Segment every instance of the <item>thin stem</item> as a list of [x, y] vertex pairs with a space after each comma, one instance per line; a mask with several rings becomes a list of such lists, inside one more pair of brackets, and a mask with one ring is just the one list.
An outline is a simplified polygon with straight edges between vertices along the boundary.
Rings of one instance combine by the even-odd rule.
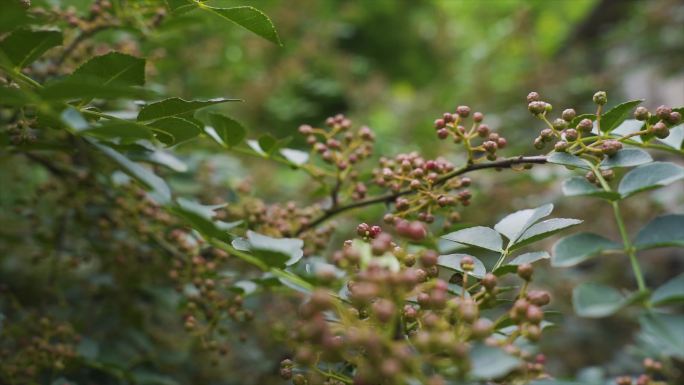
[[[410, 194], [416, 190], [406, 189], [395, 193], [391, 193], [353, 202], [328, 209], [320, 216], [306, 225], [302, 226], [295, 234], [299, 235], [306, 230], [314, 227], [327, 220], [339, 214], [352, 209], [358, 208], [380, 203], [388, 203], [393, 201], [398, 197]], [[510, 168], [515, 165], [522, 164], [543, 164], [547, 162], [546, 156], [520, 156], [491, 162], [474, 164], [469, 164], [444, 175], [435, 181], [434, 186], [440, 185], [453, 178], [460, 175], [477, 170], [493, 168]]]
[[635, 249], [630, 240], [624, 224], [618, 202], [616, 201], [611, 203], [612, 205], [614, 214], [623, 242], [625, 250], [629, 257], [630, 261], [640, 292], [643, 292], [647, 290], [641, 269], [637, 258]]
[[[638, 286], [640, 292], [643, 292], [647, 290], [643, 276], [636, 254], [636, 250], [632, 244], [626, 229], [622, 216], [618, 201], [614, 201], [611, 203], [615, 218], [621, 237], [623, 241], [624, 251], [629, 257], [633, 272], [635, 276]], [[607, 182], [602, 176], [600, 171], [596, 166], [592, 166], [592, 169], [604, 190], [610, 193], [612, 190]]]

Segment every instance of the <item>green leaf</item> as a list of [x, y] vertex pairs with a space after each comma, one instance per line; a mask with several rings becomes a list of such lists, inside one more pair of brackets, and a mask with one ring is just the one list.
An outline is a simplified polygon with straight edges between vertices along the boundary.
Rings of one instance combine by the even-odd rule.
[[282, 45], [279, 37], [274, 25], [268, 16], [256, 8], [249, 6], [242, 6], [227, 8], [221, 8], [213, 7], [202, 4], [198, 6], [204, 10], [215, 14], [222, 18], [230, 21], [260, 36], [265, 39], [278, 45]]
[[601, 131], [606, 132], [610, 132], [620, 125], [629, 115], [633, 110], [637, 106], [643, 102], [643, 100], [633, 100], [619, 104], [603, 114], [600, 121]]
[[63, 37], [61, 32], [56, 30], [44, 30], [36, 31], [21, 29], [13, 32], [0, 43], [0, 50], [11, 63], [14, 68], [20, 69], [26, 67], [38, 58], [49, 49], [62, 44]]
[[499, 252], [502, 252], [502, 239], [499, 233], [490, 228], [482, 226], [475, 226], [447, 234], [441, 237], [444, 239], [462, 244], [478, 247]]
[[[644, 126], [645, 122], [634, 119], [628, 119], [624, 121], [610, 133], [613, 136], [618, 136], [616, 137], [624, 136], [640, 131]], [[635, 136], [630, 138], [632, 140], [638, 142], [642, 142], [640, 136]]]
[[[461, 260], [468, 255], [464, 254], [449, 254], [447, 255], [440, 255], [438, 259], [438, 265], [445, 268], [452, 270], [458, 271], [463, 273], [464, 272], [460, 264]], [[470, 275], [480, 279], [483, 278], [486, 273], [486, 269], [484, 265], [478, 258], [472, 256], [468, 256], [474, 260], [474, 267], [473, 271], [467, 273]]]
[[684, 273], [682, 273], [667, 282], [654, 291], [651, 298], [651, 302], [655, 305], [661, 305], [684, 302]]
[[207, 206], [180, 197], [177, 201], [178, 205], [169, 207], [169, 210], [176, 215], [186, 220], [187, 223], [201, 234], [208, 237], [219, 239], [225, 242], [231, 242], [232, 238], [227, 231], [235, 227], [241, 223], [241, 221], [229, 223], [218, 221], [213, 219], [215, 210], [225, 205], [219, 205]]
[[609, 316], [615, 313], [628, 303], [627, 298], [614, 288], [599, 284], [591, 283], [584, 283], [574, 288], [573, 293], [573, 304], [576, 314], [583, 317], [592, 318], [600, 318]]
[[568, 267], [576, 265], [597, 255], [606, 250], [617, 249], [622, 249], [621, 245], [614, 242], [597, 234], [584, 232], [570, 235], [561, 239], [553, 245], [551, 264], [555, 267]]
[[283, 268], [294, 264], [302, 258], [303, 254], [303, 242], [301, 239], [289, 238], [274, 238], [251, 231], [247, 231], [247, 238], [250, 251], [268, 265], [272, 267]]
[[168, 146], [175, 145], [196, 137], [202, 132], [201, 127], [197, 126], [194, 122], [178, 117], [167, 117], [155, 121], [147, 125], [150, 127], [157, 133], [157, 137], [160, 141]]
[[113, 149], [95, 142], [90, 142], [103, 153], [113, 160], [128, 174], [140, 182], [152, 191], [152, 197], [160, 204], [165, 205], [171, 202], [171, 192], [165, 181], [148, 169], [132, 161], [120, 153]]
[[167, 117], [176, 117], [184, 115], [194, 111], [198, 109], [222, 103], [241, 100], [237, 99], [218, 98], [206, 100], [197, 100], [189, 101], [175, 97], [146, 105], [140, 111], [137, 117], [137, 121], [149, 121]]
[[548, 156], [547, 161], [550, 163], [558, 164], [572, 167], [576, 167], [586, 169], [590, 169], [590, 163], [587, 161], [577, 156], [568, 153], [562, 152], [553, 152]]
[[109, 140], [117, 138], [121, 140], [120, 144], [132, 143], [138, 140], [152, 140], [154, 136], [151, 130], [144, 126], [128, 121], [109, 121], [84, 131], [83, 133], [97, 138]]
[[39, 94], [44, 100], [51, 101], [64, 101], [80, 99], [92, 99], [94, 98], [105, 99], [132, 98], [145, 100], [153, 98], [158, 95], [153, 91], [139, 87], [115, 84], [103, 85], [101, 81], [96, 78], [91, 77], [69, 78], [48, 82], [43, 89], [39, 90]]
[[101, 86], [114, 85], [139, 86], [143, 86], [145, 82], [145, 59], [117, 52], [111, 52], [104, 55], [98, 56], [91, 59], [75, 70], [67, 79], [74, 81], [80, 79], [96, 79], [101, 82]]
[[671, 214], [657, 217], [650, 222], [640, 230], [634, 243], [637, 249], [646, 249], [662, 247], [684, 247], [684, 214]]
[[577, 225], [583, 222], [581, 220], [565, 218], [553, 218], [538, 223], [527, 229], [513, 245], [509, 245], [509, 249], [513, 250], [547, 237], [548, 237], [566, 228]]
[[275, 139], [272, 135], [266, 134], [260, 137], [258, 141], [248, 140], [247, 143], [253, 150], [261, 155], [270, 156], [277, 151], [285, 146], [291, 141], [291, 137], [287, 137], [280, 139]]
[[591, 196], [613, 201], [618, 200], [622, 197], [619, 193], [612, 191], [605, 191], [588, 182], [585, 177], [576, 176], [564, 180], [562, 186], [562, 190], [565, 196]]
[[2, 0], [0, 3], [0, 33], [10, 32], [16, 28], [21, 27], [29, 23], [30, 18], [26, 8], [21, 5], [19, 1], [12, 1]]
[[166, 0], [167, 5], [169, 9], [173, 15], [179, 15], [195, 9], [197, 8], [197, 4], [192, 1], [188, 0]]
[[498, 276], [505, 274], [512, 273], [516, 272], [519, 265], [528, 263], [530, 264], [536, 262], [540, 260], [549, 259], [550, 255], [546, 252], [528, 252], [530, 253], [525, 253], [518, 256], [509, 262], [505, 265], [500, 267], [494, 271], [494, 274]]
[[229, 117], [220, 114], [212, 113], [209, 116], [210, 121], [217, 134], [223, 143], [222, 144], [230, 148], [242, 143], [246, 136], [246, 129], [237, 121]]
[[668, 162], [655, 162], [643, 165], [636, 168], [627, 173], [622, 179], [618, 187], [618, 191], [624, 198], [635, 194], [639, 192], [662, 187], [684, 178], [684, 167]]
[[482, 344], [478, 344], [470, 350], [470, 360], [471, 366], [470, 375], [475, 379], [479, 379], [486, 380], [499, 378], [509, 373], [513, 370], [519, 367], [522, 363], [520, 359], [507, 353], [500, 348], [489, 346]]
[[641, 317], [639, 321], [641, 326], [641, 333], [640, 338], [651, 344], [654, 348], [658, 349], [659, 354], [666, 356], [672, 356], [684, 358], [684, 328], [681, 327], [684, 325], [684, 316], [680, 314], [662, 314], [651, 312]]
[[553, 209], [553, 204], [545, 204], [545, 205], [532, 209], [521, 210], [508, 215], [499, 221], [494, 227], [496, 231], [505, 236], [513, 243], [522, 233], [539, 220], [549, 215]]
[[599, 167], [609, 169], [619, 167], [632, 167], [652, 162], [653, 160], [649, 153], [641, 149], [635, 148], [625, 148], [618, 151], [615, 155], [607, 157], [601, 163]]

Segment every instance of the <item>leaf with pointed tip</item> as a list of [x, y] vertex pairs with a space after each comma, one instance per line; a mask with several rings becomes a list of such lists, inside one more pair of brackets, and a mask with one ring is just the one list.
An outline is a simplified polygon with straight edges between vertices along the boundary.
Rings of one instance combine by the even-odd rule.
[[619, 104], [603, 114], [602, 114], [600, 122], [601, 127], [601, 131], [606, 132], [610, 132], [620, 125], [627, 118], [634, 108], [643, 102], [643, 100], [633, 100]]
[[633, 245], [639, 250], [662, 247], [684, 247], [684, 214], [670, 214], [657, 217], [650, 222], [640, 230]]
[[202, 132], [201, 127], [197, 126], [194, 122], [178, 117], [166, 117], [147, 124], [157, 133], [157, 137], [160, 141], [168, 146], [175, 145], [194, 138], [198, 136]]
[[654, 291], [651, 298], [651, 302], [655, 305], [665, 305], [675, 303], [680, 303], [684, 302], [684, 273], [682, 273], [667, 282]]
[[632, 167], [652, 162], [653, 160], [649, 153], [643, 150], [636, 148], [625, 148], [618, 151], [615, 155], [607, 157], [601, 162], [600, 167], [601, 168], [607, 169], [619, 167]]
[[502, 239], [499, 233], [490, 228], [482, 226], [476, 226], [452, 232], [441, 237], [444, 239], [462, 244], [478, 247], [499, 252], [502, 252]]
[[278, 45], [282, 45], [279, 37], [274, 25], [268, 16], [256, 8], [249, 6], [240, 6], [228, 8], [221, 8], [213, 7], [202, 4], [198, 6], [204, 10], [213, 13], [222, 18], [230, 21], [256, 34], [269, 41]]
[[483, 278], [486, 273], [486, 269], [484, 265], [478, 258], [464, 254], [449, 254], [447, 255], [440, 255], [438, 259], [438, 266], [457, 271], [464, 272], [461, 266], [461, 261], [464, 257], [468, 256], [473, 259], [474, 263], [474, 267], [473, 271], [468, 272], [468, 274], [477, 278]]
[[222, 103], [236, 101], [240, 101], [240, 99], [236, 99], [218, 98], [206, 100], [198, 100], [188, 101], [177, 97], [173, 97], [146, 105], [140, 111], [137, 117], [137, 121], [149, 121], [167, 117], [177, 117], [185, 115], [198, 109]]
[[13, 32], [0, 42], [0, 55], [4, 53], [5, 57], [9, 60], [14, 68], [20, 69], [26, 67], [38, 58], [49, 49], [58, 46], [62, 44], [63, 37], [61, 32], [56, 30], [41, 30], [35, 31], [24, 29], [20, 29]]
[[568, 153], [562, 152], [554, 152], [548, 156], [547, 161], [550, 163], [558, 164], [572, 167], [576, 167], [586, 169], [590, 169], [590, 164], [585, 160], [577, 156]]
[[611, 201], [615, 201], [621, 199], [621, 195], [614, 191], [605, 191], [588, 182], [584, 177], [576, 176], [564, 180], [562, 186], [562, 190], [565, 196], [590, 196], [605, 199]]
[[242, 143], [242, 142], [246, 136], [246, 129], [237, 121], [227, 116], [215, 113], [211, 113], [209, 116], [210, 121], [214, 129], [223, 143], [222, 144], [230, 148]]
[[513, 250], [547, 237], [548, 237], [566, 228], [580, 224], [581, 220], [565, 218], [553, 218], [538, 223], [532, 226], [523, 233], [520, 237], [513, 245], [509, 245], [509, 249]]
[[546, 204], [533, 209], [526, 209], [518, 211], [508, 215], [499, 221], [494, 227], [495, 230], [507, 237], [513, 243], [522, 233], [539, 220], [549, 215], [553, 209], [553, 204]]
[[538, 261], [543, 260], [551, 258], [548, 252], [529, 252], [529, 253], [525, 253], [518, 256], [509, 262], [505, 265], [500, 267], [494, 271], [494, 274], [498, 276], [505, 274], [512, 273], [516, 272], [519, 265], [524, 264], [531, 264]]
[[628, 303], [628, 299], [617, 290], [611, 287], [599, 284], [591, 283], [584, 283], [574, 288], [573, 293], [573, 304], [576, 314], [582, 317], [593, 318], [600, 318], [609, 316], [615, 313]]
[[568, 267], [576, 265], [597, 255], [606, 250], [621, 249], [621, 245], [614, 242], [597, 234], [584, 232], [570, 235], [561, 239], [553, 245], [551, 264], [556, 267]]
[[684, 178], [684, 167], [668, 162], [652, 162], [638, 167], [628, 172], [622, 179], [618, 187], [618, 192], [625, 198], [640, 192], [665, 186]]

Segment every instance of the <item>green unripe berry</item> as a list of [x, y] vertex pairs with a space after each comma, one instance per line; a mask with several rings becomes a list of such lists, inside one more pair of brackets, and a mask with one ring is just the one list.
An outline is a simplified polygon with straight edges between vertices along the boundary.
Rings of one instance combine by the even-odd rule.
[[593, 96], [593, 100], [595, 104], [600, 105], [605, 105], [607, 102], [607, 95], [605, 91], [597, 91]]

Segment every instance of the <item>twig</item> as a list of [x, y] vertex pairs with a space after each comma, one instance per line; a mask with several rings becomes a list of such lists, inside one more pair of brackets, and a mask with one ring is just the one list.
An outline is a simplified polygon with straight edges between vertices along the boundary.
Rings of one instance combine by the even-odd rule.
[[[406, 189], [395, 193], [392, 193], [357, 201], [345, 205], [337, 206], [333, 206], [327, 210], [320, 216], [311, 222], [299, 228], [296, 234], [298, 236], [303, 232], [318, 225], [334, 216], [346, 211], [356, 208], [363, 207], [379, 203], [389, 203], [401, 196], [413, 193], [414, 191], [410, 189]], [[471, 164], [455, 170], [439, 178], [434, 185], [440, 185], [452, 178], [463, 174], [477, 170], [493, 168], [509, 168], [515, 165], [522, 164], [543, 164], [547, 162], [546, 156], [520, 156], [491, 162], [483, 163]]]

